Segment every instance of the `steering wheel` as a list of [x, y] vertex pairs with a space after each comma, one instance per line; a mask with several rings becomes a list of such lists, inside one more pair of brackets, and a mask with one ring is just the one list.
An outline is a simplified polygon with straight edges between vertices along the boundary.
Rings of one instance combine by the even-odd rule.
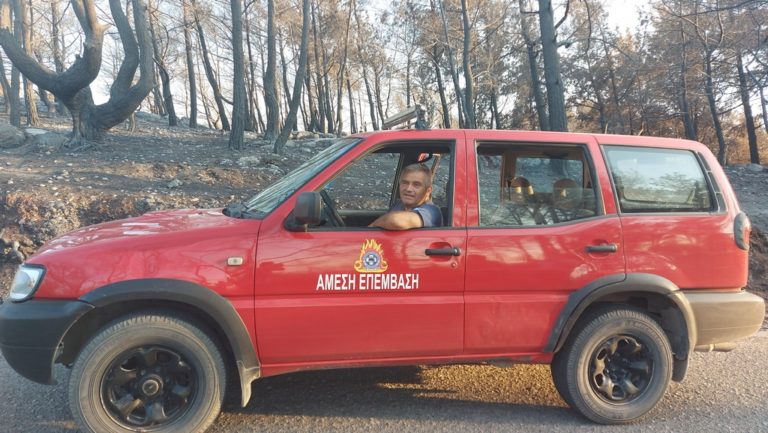
[[336, 209], [334, 205], [333, 201], [325, 189], [321, 189], [320, 193], [327, 214], [330, 220], [332, 226], [337, 227], [341, 227], [345, 226], [344, 221], [341, 216]]

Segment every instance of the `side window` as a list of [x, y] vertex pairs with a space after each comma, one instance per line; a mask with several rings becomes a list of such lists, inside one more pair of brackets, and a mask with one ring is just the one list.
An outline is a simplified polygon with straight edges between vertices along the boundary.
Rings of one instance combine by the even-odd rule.
[[610, 170], [617, 192], [621, 211], [628, 213], [655, 212], [706, 212], [712, 210], [712, 202], [708, 185], [700, 164], [694, 153], [685, 150], [612, 146], [604, 146]]
[[491, 227], [501, 227], [551, 225], [594, 216], [597, 208], [591, 173], [581, 146], [537, 146], [493, 143], [477, 145], [480, 218], [480, 226]]

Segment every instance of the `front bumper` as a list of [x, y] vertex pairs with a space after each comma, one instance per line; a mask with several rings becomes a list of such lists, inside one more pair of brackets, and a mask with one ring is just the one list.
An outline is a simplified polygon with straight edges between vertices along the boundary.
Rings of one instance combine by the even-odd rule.
[[33, 299], [19, 303], [14, 303], [0, 300], [0, 350], [10, 366], [21, 375], [33, 381], [44, 384], [54, 384], [53, 367], [58, 347], [69, 328], [83, 315], [95, 307], [82, 301], [43, 300]]
[[746, 291], [732, 292], [685, 291], [684, 296], [688, 300], [695, 321], [696, 337], [694, 344], [694, 350], [728, 350], [732, 348], [735, 341], [748, 337], [756, 333], [761, 327], [765, 318], [765, 303], [763, 299]]

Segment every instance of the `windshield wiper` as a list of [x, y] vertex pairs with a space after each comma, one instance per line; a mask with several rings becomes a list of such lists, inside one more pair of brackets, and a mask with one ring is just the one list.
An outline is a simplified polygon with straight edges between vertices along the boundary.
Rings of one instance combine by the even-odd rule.
[[242, 202], [236, 202], [228, 204], [224, 209], [223, 213], [230, 217], [241, 219], [254, 219], [260, 217], [260, 213], [255, 213], [249, 210], [246, 205]]

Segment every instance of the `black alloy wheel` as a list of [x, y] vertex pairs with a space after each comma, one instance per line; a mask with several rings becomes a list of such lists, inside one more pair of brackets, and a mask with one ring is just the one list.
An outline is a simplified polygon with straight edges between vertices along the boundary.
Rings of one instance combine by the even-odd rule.
[[149, 427], [170, 423], [183, 416], [188, 409], [190, 401], [194, 400], [197, 389], [198, 375], [183, 355], [170, 348], [157, 346], [147, 346], [129, 350], [119, 356], [108, 369], [102, 384], [102, 400], [105, 406], [116, 422], [126, 424], [126, 428]]
[[653, 374], [653, 360], [644, 344], [637, 338], [630, 335], [617, 335], [608, 338], [599, 345], [592, 355], [589, 367], [590, 384], [595, 392], [609, 402], [616, 403], [623, 403], [632, 401], [643, 393], [647, 387]]

